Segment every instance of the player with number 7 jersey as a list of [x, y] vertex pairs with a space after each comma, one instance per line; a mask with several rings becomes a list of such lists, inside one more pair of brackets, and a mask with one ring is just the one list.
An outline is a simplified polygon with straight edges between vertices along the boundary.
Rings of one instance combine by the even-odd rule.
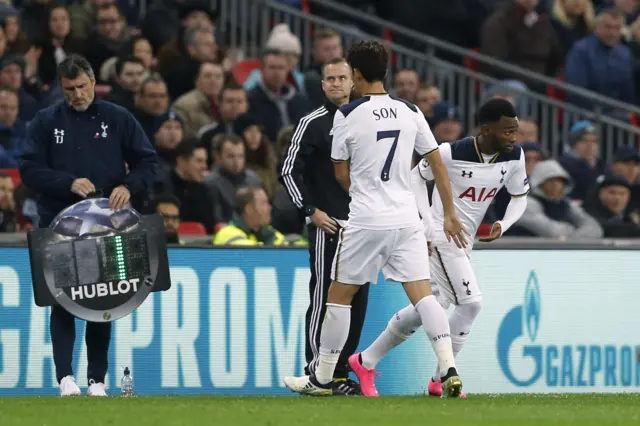
[[419, 316], [437, 357], [445, 396], [459, 396], [463, 387], [456, 369], [446, 313], [431, 292], [429, 266], [423, 257], [427, 250], [427, 243], [415, 196], [412, 190], [411, 163], [414, 150], [425, 157], [432, 167], [445, 211], [443, 230], [447, 237], [463, 247], [466, 243], [462, 226], [455, 211], [449, 177], [440, 156], [437, 144], [422, 113], [412, 104], [387, 94], [382, 83], [388, 68], [388, 50], [379, 41], [364, 41], [353, 44], [347, 56], [353, 71], [354, 86], [363, 97], [339, 108], [334, 117], [331, 154], [337, 179], [349, 192], [351, 198], [349, 218], [345, 227], [341, 229], [331, 274], [332, 282], [328, 292], [326, 315], [321, 332], [318, 367], [312, 375], [303, 377], [285, 377], [285, 384], [293, 391], [316, 396], [333, 395], [332, 376], [349, 332], [351, 303], [360, 286], [369, 282], [376, 283], [381, 270], [386, 281], [402, 283], [404, 290]]

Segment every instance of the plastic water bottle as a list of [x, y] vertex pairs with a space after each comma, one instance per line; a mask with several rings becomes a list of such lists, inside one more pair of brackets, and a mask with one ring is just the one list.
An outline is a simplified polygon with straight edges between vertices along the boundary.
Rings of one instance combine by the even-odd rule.
[[129, 367], [125, 367], [124, 371], [124, 375], [121, 381], [121, 391], [123, 396], [133, 396], [134, 392], [133, 379], [130, 373]]

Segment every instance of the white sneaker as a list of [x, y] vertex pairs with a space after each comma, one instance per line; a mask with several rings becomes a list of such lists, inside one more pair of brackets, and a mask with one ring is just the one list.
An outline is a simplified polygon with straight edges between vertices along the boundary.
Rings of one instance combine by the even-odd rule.
[[91, 396], [106, 397], [107, 395], [106, 390], [106, 386], [102, 383], [96, 383], [92, 381], [87, 391], [87, 395]]
[[80, 395], [81, 393], [80, 389], [77, 385], [73, 376], [66, 376], [61, 380], [60, 385], [60, 396], [73, 396]]

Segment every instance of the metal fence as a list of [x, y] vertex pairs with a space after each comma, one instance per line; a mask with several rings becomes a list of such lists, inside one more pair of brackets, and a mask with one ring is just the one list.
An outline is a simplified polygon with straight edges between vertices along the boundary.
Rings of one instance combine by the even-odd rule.
[[[600, 130], [602, 141], [602, 157], [609, 161], [618, 147], [622, 145], [637, 145], [640, 128], [630, 124], [633, 114], [640, 114], [640, 108], [597, 94], [460, 47], [442, 41], [328, 0], [309, 0], [314, 4], [319, 4], [343, 15], [343, 19], [329, 20], [303, 12], [272, 0], [210, 0], [220, 13], [220, 24], [224, 34], [224, 42], [231, 46], [242, 48], [248, 57], [257, 57], [272, 27], [279, 23], [286, 23], [300, 38], [302, 45], [302, 56], [300, 60], [300, 70], [312, 64], [312, 36], [315, 29], [321, 27], [334, 29], [341, 35], [345, 48], [362, 39], [382, 39], [376, 35], [367, 33], [360, 28], [377, 28], [381, 30], [372, 32], [380, 34], [382, 28], [388, 28], [397, 33], [424, 43], [424, 49], [414, 50], [389, 41], [388, 46], [394, 57], [395, 69], [408, 68], [416, 69], [420, 76], [440, 89], [443, 95], [443, 100], [457, 105], [463, 114], [463, 123], [468, 131], [473, 130], [475, 123], [474, 117], [478, 106], [485, 98], [485, 94], [489, 88], [503, 86], [498, 92], [510, 92], [517, 101], [520, 118], [533, 118], [539, 125], [540, 141], [549, 154], [556, 156], [564, 151], [571, 125], [577, 121], [587, 119], [592, 120]], [[594, 106], [591, 111], [531, 90], [513, 88], [492, 77], [437, 58], [436, 51], [443, 51], [500, 69], [529, 82], [534, 81], [575, 97], [588, 99]], [[387, 84], [391, 84], [392, 73], [389, 73]]]

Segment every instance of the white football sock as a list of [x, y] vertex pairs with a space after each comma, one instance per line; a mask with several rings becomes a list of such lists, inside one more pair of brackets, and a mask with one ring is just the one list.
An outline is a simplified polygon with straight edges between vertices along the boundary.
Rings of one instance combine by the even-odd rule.
[[430, 295], [423, 298], [414, 307], [420, 315], [423, 327], [432, 345], [437, 358], [441, 375], [444, 376], [451, 367], [455, 367], [455, 360], [453, 354], [450, 333], [450, 329], [448, 319], [445, 311], [434, 296]]
[[[453, 354], [456, 357], [466, 342], [469, 333], [474, 322], [482, 307], [482, 300], [480, 300], [468, 304], [458, 305], [456, 306], [449, 319]], [[440, 372], [437, 365], [434, 380], [436, 381], [440, 380]]]
[[375, 368], [377, 364], [386, 354], [409, 338], [422, 324], [420, 316], [413, 305], [408, 305], [393, 316], [385, 329], [371, 345], [361, 353], [362, 366], [369, 369]]
[[332, 381], [334, 372], [341, 352], [347, 340], [350, 328], [351, 310], [351, 306], [327, 303], [326, 313], [321, 330], [319, 354], [318, 364], [315, 371], [315, 377], [320, 384], [326, 384]]

